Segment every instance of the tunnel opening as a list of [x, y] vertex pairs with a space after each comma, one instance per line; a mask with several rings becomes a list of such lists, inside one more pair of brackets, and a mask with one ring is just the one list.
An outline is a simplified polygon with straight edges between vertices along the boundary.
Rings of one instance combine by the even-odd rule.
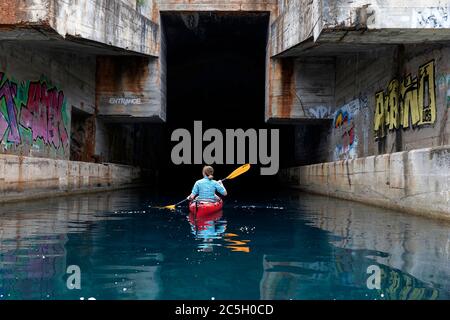
[[[267, 138], [270, 155], [270, 129], [279, 129], [279, 168], [295, 165], [295, 126], [284, 124], [266, 124], [265, 119], [265, 92], [266, 56], [269, 22], [269, 12], [161, 12], [162, 40], [162, 56], [166, 69], [165, 79], [166, 83], [167, 114], [165, 123], [132, 123], [126, 124], [104, 123], [107, 134], [98, 134], [98, 138], [102, 145], [108, 146], [108, 152], [102, 155], [102, 160], [139, 166], [143, 169], [143, 177], [149, 184], [162, 193], [188, 193], [197, 179], [201, 178], [201, 170], [204, 164], [174, 164], [171, 157], [172, 150], [177, 143], [170, 140], [173, 131], [184, 127], [194, 136], [194, 121], [202, 121], [203, 132], [210, 128], [218, 129], [225, 135], [226, 129], [256, 129], [267, 129], [269, 134]], [[235, 194], [244, 189], [246, 194], [274, 190], [276, 176], [260, 175], [260, 165], [254, 165], [251, 171], [239, 178], [237, 182], [228, 183], [229, 192]], [[213, 163], [216, 179], [223, 178], [240, 165], [236, 160], [234, 164], [227, 164], [222, 163]], [[209, 144], [204, 142], [201, 150]]]
[[[293, 128], [289, 126], [276, 126], [266, 124], [264, 120], [266, 52], [269, 22], [269, 13], [261, 12], [232, 13], [228, 12], [165, 12], [160, 14], [167, 55], [167, 108], [166, 141], [170, 141], [171, 132], [179, 128], [185, 128], [193, 133], [194, 121], [201, 120], [203, 132], [210, 128], [218, 129], [225, 134], [225, 129], [267, 129], [276, 128], [280, 130], [280, 163], [282, 167], [293, 153]], [[166, 145], [164, 166], [159, 168], [165, 178], [160, 180], [159, 188], [173, 188], [173, 179], [177, 181], [177, 187], [189, 191], [194, 181], [200, 177], [203, 164], [179, 165], [173, 164], [170, 157], [172, 148], [177, 142], [172, 142]], [[267, 188], [275, 182], [274, 176], [261, 176], [257, 164], [249, 173], [239, 178], [238, 183], [230, 182], [228, 188], [235, 189], [258, 190]], [[220, 180], [240, 164], [213, 164], [216, 171], [215, 177]]]
[[[171, 158], [171, 150], [176, 143], [170, 141], [171, 132], [179, 128], [184, 128], [193, 133], [194, 121], [201, 120], [203, 132], [210, 128], [218, 129], [225, 134], [225, 129], [280, 129], [280, 152], [279, 159], [281, 167], [291, 164], [294, 154], [294, 127], [287, 125], [278, 126], [266, 124], [264, 119], [266, 50], [267, 46], [269, 22], [269, 13], [261, 12], [165, 12], [160, 14], [167, 55], [167, 121], [164, 141], [170, 142], [162, 147], [165, 158], [158, 170], [161, 178], [157, 186], [162, 189], [175, 188], [189, 191], [194, 181], [200, 178], [203, 164], [190, 164], [174, 165]], [[258, 164], [250, 172], [240, 178], [237, 183], [231, 182], [227, 186], [232, 192], [242, 190], [260, 192], [273, 186], [276, 180], [274, 176], [261, 176]], [[214, 164], [216, 179], [223, 178], [240, 164]]]

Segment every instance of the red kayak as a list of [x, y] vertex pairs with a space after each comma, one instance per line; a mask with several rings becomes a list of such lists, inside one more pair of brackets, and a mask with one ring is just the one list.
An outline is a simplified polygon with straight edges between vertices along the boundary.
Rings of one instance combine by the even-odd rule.
[[200, 215], [205, 215], [213, 213], [218, 211], [222, 209], [223, 205], [223, 201], [221, 200], [213, 202], [207, 201], [197, 200], [199, 201], [191, 201], [189, 204], [189, 210], [191, 213], [195, 213], [199, 216]]
[[193, 212], [190, 213], [188, 219], [191, 225], [195, 231], [202, 231], [213, 225], [215, 221], [220, 219], [221, 218], [222, 218], [223, 213], [222, 209], [217, 211], [209, 214], [202, 215], [198, 215]]

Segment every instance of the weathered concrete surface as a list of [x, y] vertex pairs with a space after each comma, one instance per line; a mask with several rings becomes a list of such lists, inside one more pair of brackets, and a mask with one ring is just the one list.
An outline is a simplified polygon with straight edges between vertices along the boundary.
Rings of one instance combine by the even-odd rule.
[[[271, 121], [284, 120], [291, 123], [307, 123], [320, 120], [330, 120], [328, 127], [323, 128], [324, 138], [315, 145], [321, 154], [319, 158], [329, 161], [335, 161], [399, 151], [405, 151], [421, 148], [448, 145], [450, 140], [450, 62], [450, 47], [446, 44], [421, 44], [423, 45], [383, 46], [371, 51], [349, 53], [332, 57], [325, 56], [272, 59], [268, 103], [266, 107], [266, 120]], [[298, 148], [302, 148], [304, 141], [298, 139]]]
[[[110, 145], [104, 137], [112, 133], [105, 128], [104, 122], [120, 122], [124, 124], [130, 121], [161, 121], [165, 116], [165, 110], [159, 107], [165, 105], [163, 88], [165, 88], [163, 70], [153, 70], [164, 65], [154, 63], [165, 60], [138, 56], [97, 56], [76, 51], [49, 48], [39, 41], [0, 41], [0, 153], [34, 157], [93, 162], [111, 162], [115, 160], [108, 157]], [[126, 149], [144, 142], [136, 140], [132, 136], [123, 138], [128, 141], [128, 145], [117, 143], [114, 152], [118, 154], [130, 151], [131, 156], [136, 149]], [[121, 113], [114, 113], [122, 101]], [[134, 98], [139, 99], [140, 105], [133, 105]], [[154, 68], [144, 73], [144, 68]], [[108, 105], [110, 98], [114, 104]], [[101, 72], [96, 73], [99, 67]]]
[[450, 146], [420, 149], [342, 161], [324, 163], [286, 169], [280, 174], [280, 178], [290, 186], [306, 191], [345, 199], [357, 201], [416, 214], [440, 218], [450, 219]]
[[26, 157], [0, 154], [0, 202], [68, 194], [78, 192], [91, 192], [97, 190], [106, 190], [128, 186], [133, 183], [139, 178], [140, 170], [135, 167], [113, 164], [101, 164], [43, 158]]
[[338, 44], [331, 46], [336, 52], [347, 44], [393, 44], [416, 43], [428, 41], [450, 41], [448, 30], [450, 26], [450, 18], [448, 14], [450, 5], [447, 1], [435, 0], [390, 1], [386, 0], [302, 0], [290, 1], [278, 0], [278, 7], [279, 14], [271, 27], [272, 56], [280, 54], [294, 55], [314, 47]]
[[98, 115], [106, 120], [121, 121], [165, 121], [166, 117], [165, 88], [165, 59], [161, 59], [142, 57], [114, 56], [99, 56], [97, 60], [96, 85], [96, 102], [98, 109]]
[[17, 29], [30, 32], [30, 39], [34, 38], [37, 29], [42, 28], [48, 35], [43, 38], [54, 39], [53, 33], [62, 38], [67, 38], [77, 41], [91, 41], [98, 44], [110, 46], [142, 54], [157, 56], [159, 51], [158, 44], [158, 25], [139, 12], [140, 6], [131, 7], [125, 1], [117, 0], [88, 0], [80, 2], [76, 1], [50, 0], [25, 0], [0, 1], [0, 27], [4, 26], [0, 38], [11, 38], [10, 34], [17, 34]]
[[227, 0], [229, 1], [218, 0], [157, 0], [157, 6], [158, 10], [163, 11], [239, 11], [272, 11], [276, 14], [277, 4], [277, 0]]
[[12, 42], [6, 41], [0, 43], [0, 152], [26, 156], [55, 158], [68, 160], [70, 155], [71, 118], [72, 112], [75, 108], [86, 114], [91, 115], [95, 113], [95, 58], [81, 53], [54, 51], [33, 42]]
[[[407, 151], [422, 148], [448, 145], [450, 141], [450, 119], [448, 115], [450, 107], [450, 66], [449, 62], [450, 48], [446, 46], [421, 45], [423, 46], [406, 46], [396, 49], [389, 48], [369, 53], [338, 57], [336, 61], [336, 83], [334, 111], [332, 115], [333, 122], [330, 127], [327, 139], [321, 142], [326, 145], [328, 152], [325, 156], [328, 161], [342, 160], [399, 151]], [[425, 75], [424, 68], [430, 71], [424, 84]], [[429, 117], [421, 121], [420, 116]]]
[[334, 110], [335, 70], [335, 59], [332, 57], [311, 57], [309, 58], [293, 58], [271, 59], [269, 67], [269, 74], [268, 99], [266, 105], [266, 110], [265, 117], [267, 121], [282, 120], [293, 120], [297, 119], [314, 121], [320, 119], [330, 119]]
[[276, 55], [305, 41], [311, 38], [317, 38], [321, 31], [321, 1], [300, 0], [292, 1], [288, 1], [278, 0], [278, 16], [276, 17], [271, 25], [271, 35], [270, 39], [271, 43], [271, 56]]
[[366, 25], [369, 29], [396, 28], [407, 28], [405, 29], [424, 28], [432, 29], [450, 28], [450, 18], [448, 15], [450, 8], [448, 1], [438, 0], [402, 0], [398, 1], [384, 0], [322, 0], [323, 20], [323, 24], [324, 28], [341, 27], [351, 27], [360, 24]]

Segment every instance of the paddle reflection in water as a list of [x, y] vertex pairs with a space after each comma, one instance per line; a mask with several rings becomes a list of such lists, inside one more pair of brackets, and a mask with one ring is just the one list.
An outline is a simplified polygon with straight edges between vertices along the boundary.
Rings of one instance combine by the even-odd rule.
[[[227, 221], [223, 217], [223, 210], [221, 210], [205, 215], [201, 215], [191, 212], [188, 217], [189, 222], [191, 227], [191, 231], [195, 238], [201, 242], [198, 245], [198, 251], [208, 252], [212, 252], [215, 246], [224, 246], [232, 251], [246, 252], [246, 253], [250, 252], [250, 248], [248, 244], [251, 240], [238, 240], [239, 235], [234, 233], [226, 233], [227, 225]], [[222, 241], [226, 243], [226, 245], [222, 245]]]

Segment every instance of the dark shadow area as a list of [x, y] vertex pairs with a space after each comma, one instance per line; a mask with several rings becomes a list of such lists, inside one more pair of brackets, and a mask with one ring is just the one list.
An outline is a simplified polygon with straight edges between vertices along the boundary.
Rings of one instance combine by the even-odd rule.
[[[176, 188], [188, 193], [196, 179], [201, 178], [201, 165], [173, 165], [170, 157], [171, 151], [176, 142], [170, 143], [170, 135], [176, 128], [186, 128], [193, 134], [194, 120], [202, 120], [203, 132], [209, 128], [217, 128], [225, 135], [225, 129], [245, 129], [280, 128], [280, 166], [290, 165], [294, 159], [294, 127], [286, 125], [267, 125], [264, 120], [265, 82], [265, 67], [266, 49], [269, 15], [264, 13], [206, 13], [162, 13], [162, 26], [165, 34], [167, 53], [167, 128], [165, 141], [169, 144], [161, 146], [161, 155], [165, 158], [159, 171], [160, 180], [157, 188]], [[245, 192], [259, 192], [271, 189], [275, 186], [274, 176], [261, 176], [259, 168], [256, 164], [250, 172], [227, 184], [230, 193]], [[239, 165], [214, 164], [216, 179], [222, 179]]]
[[94, 116], [92, 115], [77, 109], [78, 108], [72, 108], [71, 114], [70, 151], [70, 160], [74, 161], [95, 162], [94, 149], [94, 140], [87, 138], [95, 135], [95, 123]]
[[327, 162], [328, 146], [326, 142], [330, 127], [330, 123], [326, 122], [325, 123], [296, 125], [295, 130], [295, 143], [296, 147], [294, 152], [295, 156], [294, 159], [295, 165], [300, 166], [318, 163]]

